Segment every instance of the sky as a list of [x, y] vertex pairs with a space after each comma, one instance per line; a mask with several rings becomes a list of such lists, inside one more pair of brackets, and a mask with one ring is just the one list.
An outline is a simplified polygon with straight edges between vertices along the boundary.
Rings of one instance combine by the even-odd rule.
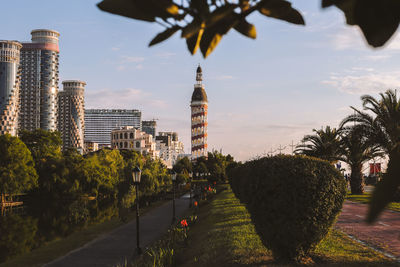
[[361, 108], [360, 96], [366, 94], [377, 95], [385, 90], [398, 88], [400, 83], [400, 39], [396, 34], [383, 49], [370, 48], [357, 27], [345, 25], [345, 19], [342, 12], [336, 8], [320, 9], [320, 0], [294, 0], [292, 5], [304, 15], [306, 26], [298, 26], [253, 13], [247, 20], [257, 27], [257, 40], [251, 40], [233, 30], [226, 35], [212, 54], [205, 61], [199, 52], [193, 56], [187, 50], [185, 41], [177, 34], [166, 41], [150, 48], [148, 44], [155, 35], [163, 30], [161, 25], [129, 19], [100, 11], [95, 5], [101, 0], [17, 0], [9, 1], [1, 0], [0, 39], [9, 40], [30, 41], [30, 30], [44, 28], [60, 31], [60, 91], [62, 87], [61, 81], [75, 79], [86, 81], [85, 108], [114, 108], [137, 109], [142, 110], [142, 119], [158, 119], [158, 131], [176, 131], [184, 143], [186, 153], [190, 153], [190, 100], [193, 89], [197, 65], [201, 64], [203, 71], [203, 80], [209, 101], [208, 147], [233, 155], [235, 159], [244, 161], [271, 152], [278, 153], [281, 147], [283, 153], [291, 153], [292, 149], [290, 145], [299, 143], [303, 136], [326, 125], [336, 127], [345, 116], [351, 114], [350, 106]]

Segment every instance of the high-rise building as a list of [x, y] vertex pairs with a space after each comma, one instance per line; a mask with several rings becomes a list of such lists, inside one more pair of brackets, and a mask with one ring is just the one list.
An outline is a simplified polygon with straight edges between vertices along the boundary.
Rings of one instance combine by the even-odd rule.
[[132, 110], [122, 109], [85, 109], [85, 141], [90, 141], [95, 142], [99, 144], [99, 148], [106, 146], [111, 146], [111, 130], [119, 128], [125, 126], [132, 126], [137, 129], [141, 129], [141, 111], [133, 109]]
[[57, 130], [57, 113], [58, 105], [57, 101], [59, 76], [59, 51], [58, 38], [60, 34], [54, 30], [38, 29], [31, 32], [32, 38], [30, 43], [22, 43], [21, 56], [21, 66], [22, 70], [21, 74], [20, 109], [19, 129], [34, 130], [38, 128], [52, 131]]
[[151, 134], [154, 139], [156, 135], [156, 130], [157, 124], [156, 120], [149, 120], [147, 121], [142, 121], [142, 131], [148, 133], [146, 134]]
[[17, 135], [19, 106], [20, 82], [20, 50], [22, 46], [19, 42], [13, 41], [0, 41], [0, 134], [6, 134]]
[[196, 160], [198, 158], [203, 156], [207, 156], [207, 130], [208, 122], [207, 124], [208, 101], [206, 92], [202, 83], [202, 70], [199, 64], [196, 73], [196, 82], [192, 96], [190, 107], [191, 107], [191, 150], [192, 160]]
[[63, 91], [60, 91], [58, 97], [58, 129], [61, 134], [61, 136], [63, 143], [63, 149], [70, 148], [77, 148], [82, 154], [84, 150], [84, 131], [85, 127], [84, 100], [84, 88], [86, 84], [85, 82], [77, 80], [68, 80], [62, 82], [63, 86]]

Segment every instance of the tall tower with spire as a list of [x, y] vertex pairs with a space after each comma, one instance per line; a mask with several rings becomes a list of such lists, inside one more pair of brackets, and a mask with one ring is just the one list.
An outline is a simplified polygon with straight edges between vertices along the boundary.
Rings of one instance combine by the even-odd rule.
[[196, 160], [198, 158], [203, 156], [207, 156], [207, 129], [208, 125], [207, 121], [208, 109], [208, 101], [206, 92], [202, 83], [202, 70], [199, 64], [196, 73], [196, 82], [192, 96], [190, 107], [191, 107], [191, 152], [192, 160]]

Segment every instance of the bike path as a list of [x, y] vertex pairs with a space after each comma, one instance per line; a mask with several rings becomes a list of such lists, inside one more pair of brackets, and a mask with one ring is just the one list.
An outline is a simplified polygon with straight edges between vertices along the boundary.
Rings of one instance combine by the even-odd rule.
[[[86, 244], [82, 247], [72, 251], [65, 255], [45, 265], [47, 267], [106, 267], [115, 266], [119, 264], [123, 266], [126, 261], [130, 261], [136, 255], [136, 220], [134, 220]], [[159, 239], [166, 233], [172, 222], [172, 201], [170, 201], [148, 212], [139, 218], [140, 228], [140, 245], [143, 251], [146, 246]], [[178, 219], [183, 216], [184, 212], [188, 209], [189, 203], [189, 198], [185, 195], [176, 200], [176, 216]]]
[[388, 253], [394, 256], [398, 260], [400, 260], [400, 213], [398, 212], [387, 210], [383, 211], [376, 222], [371, 225], [366, 223], [365, 219], [368, 209], [368, 205], [349, 201], [345, 201], [343, 208], [335, 226], [344, 232], [369, 245], [380, 250]]

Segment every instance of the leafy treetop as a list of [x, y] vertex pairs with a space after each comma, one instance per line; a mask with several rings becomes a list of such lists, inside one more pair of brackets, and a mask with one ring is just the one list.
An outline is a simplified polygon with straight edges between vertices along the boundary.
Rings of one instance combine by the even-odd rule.
[[[293, 8], [291, 2], [284, 0], [174, 0], [104, 0], [97, 5], [101, 10], [134, 19], [157, 23], [163, 26], [165, 30], [156, 35], [148, 45], [151, 46], [164, 41], [180, 30], [182, 38], [186, 40], [187, 47], [191, 54], [195, 54], [199, 47], [205, 59], [216, 47], [223, 35], [227, 34], [232, 28], [247, 37], [256, 39], [256, 27], [245, 19], [255, 11], [265, 16], [304, 26], [305, 22], [300, 12]], [[397, 29], [400, 19], [400, 1], [396, 0], [320, 0], [323, 8], [334, 6], [342, 10], [346, 17], [347, 24], [359, 26], [368, 42], [372, 47], [379, 47], [385, 44]]]
[[12, 137], [9, 133], [4, 135], [0, 135], [0, 194], [14, 194], [24, 192], [37, 186], [38, 177], [34, 166], [34, 162], [30, 152], [24, 143], [16, 137]]

